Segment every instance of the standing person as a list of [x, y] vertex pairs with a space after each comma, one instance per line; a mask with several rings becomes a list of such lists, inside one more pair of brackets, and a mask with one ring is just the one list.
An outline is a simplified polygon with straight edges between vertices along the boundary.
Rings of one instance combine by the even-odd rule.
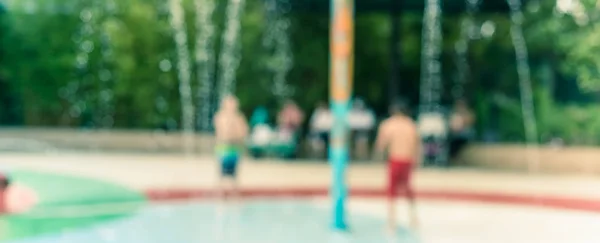
[[244, 115], [240, 112], [237, 98], [233, 96], [226, 96], [223, 100], [221, 105], [214, 118], [214, 124], [216, 135], [216, 153], [220, 161], [221, 173], [221, 180], [219, 186], [220, 193], [225, 197], [226, 191], [225, 185], [228, 180], [231, 186], [233, 196], [238, 194], [238, 187], [236, 179], [237, 168], [244, 145], [249, 132], [248, 124]]
[[278, 127], [276, 143], [276, 153], [280, 156], [287, 159], [294, 158], [297, 156], [299, 139], [299, 131], [301, 126], [304, 119], [304, 114], [294, 101], [290, 100], [287, 100], [278, 115]]
[[376, 149], [381, 153], [387, 153], [388, 165], [388, 204], [389, 208], [388, 215], [388, 229], [393, 232], [396, 228], [396, 206], [395, 201], [399, 190], [403, 190], [407, 195], [409, 201], [410, 209], [409, 213], [411, 228], [417, 228], [416, 206], [414, 200], [414, 195], [411, 186], [411, 174], [415, 163], [420, 163], [421, 153], [421, 140], [415, 122], [409, 117], [407, 105], [403, 102], [398, 101], [391, 105], [390, 109], [391, 117], [382, 122], [379, 128], [376, 143]]

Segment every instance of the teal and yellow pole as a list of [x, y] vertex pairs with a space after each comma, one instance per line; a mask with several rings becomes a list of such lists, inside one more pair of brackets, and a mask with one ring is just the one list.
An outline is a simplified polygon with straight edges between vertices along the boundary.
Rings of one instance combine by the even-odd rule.
[[345, 203], [348, 192], [345, 175], [349, 157], [349, 131], [347, 117], [349, 112], [352, 89], [353, 70], [354, 22], [354, 0], [331, 0], [332, 3], [330, 47], [331, 51], [330, 62], [330, 91], [331, 107], [334, 117], [334, 123], [332, 128], [330, 137], [329, 160], [332, 167], [333, 180], [332, 187], [330, 192], [333, 200], [333, 227], [337, 230], [347, 230], [345, 214]]

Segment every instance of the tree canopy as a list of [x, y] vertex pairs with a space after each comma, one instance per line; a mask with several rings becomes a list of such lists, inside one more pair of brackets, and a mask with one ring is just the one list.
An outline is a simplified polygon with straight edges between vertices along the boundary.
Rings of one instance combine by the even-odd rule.
[[[109, 1], [10, 1], [6, 12], [0, 14], [0, 124], [10, 125], [143, 128], [178, 127], [181, 112], [176, 71], [177, 58], [166, 0], [119, 0], [114, 7], [107, 6]], [[524, 28], [535, 90], [538, 121], [542, 136], [560, 136], [572, 138], [573, 142], [596, 143], [600, 134], [599, 113], [592, 103], [600, 100], [600, 31], [597, 19], [600, 11], [594, 0], [575, 1], [575, 7], [566, 7], [549, 0], [528, 1], [524, 8]], [[521, 141], [523, 137], [514, 49], [510, 36], [510, 19], [507, 12], [476, 12], [473, 18], [477, 28], [471, 34], [467, 56], [471, 71], [465, 86], [467, 96], [478, 115], [478, 129], [482, 135], [491, 131], [505, 141]], [[294, 65], [287, 75], [288, 84], [295, 89], [294, 99], [309, 113], [318, 101], [328, 100], [329, 58], [329, 15], [325, 12], [293, 11], [283, 15], [290, 23], [286, 30], [290, 40]], [[268, 29], [264, 1], [247, 1], [242, 19], [241, 37], [242, 55], [240, 66], [236, 71], [238, 83], [236, 92], [246, 113], [259, 105], [266, 105], [273, 114], [279, 107], [277, 97], [273, 95], [272, 60], [272, 51], [264, 46], [264, 36]], [[363, 98], [383, 117], [386, 109], [387, 81], [390, 77], [390, 12], [372, 12], [357, 15], [356, 24], [355, 96]], [[421, 60], [422, 12], [404, 12], [400, 17], [401, 40], [398, 49], [401, 54], [401, 82], [398, 87], [401, 94], [417, 105]], [[451, 89], [458, 80], [455, 45], [461, 36], [461, 21], [468, 15], [457, 13], [445, 15], [443, 19], [443, 77], [446, 102], [452, 102]], [[217, 7], [213, 16], [216, 30], [214, 59], [219, 59], [227, 1], [216, 1]], [[195, 53], [196, 16], [192, 0], [184, 0], [185, 20], [190, 53]], [[195, 62], [191, 59], [192, 77], [198, 77]], [[197, 90], [200, 81], [193, 79], [192, 90]], [[224, 71], [216, 68], [215, 76]]]

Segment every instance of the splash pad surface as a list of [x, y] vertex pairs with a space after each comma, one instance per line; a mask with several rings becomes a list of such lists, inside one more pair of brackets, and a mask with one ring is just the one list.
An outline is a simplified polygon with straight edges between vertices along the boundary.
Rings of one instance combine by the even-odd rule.
[[226, 242], [230, 243], [263, 242], [328, 242], [337, 243], [390, 242], [400, 242], [417, 243], [416, 238], [409, 232], [405, 230], [399, 230], [395, 236], [391, 237], [384, 232], [384, 221], [376, 217], [360, 214], [350, 214], [350, 222], [353, 228], [347, 233], [334, 232], [328, 224], [330, 220], [330, 210], [320, 207], [308, 200], [282, 199], [253, 199], [230, 205], [222, 205], [214, 201], [206, 201], [150, 205], [126, 217], [79, 229], [63, 232], [52, 233], [10, 242], [19, 243], [58, 242], [64, 243], [75, 242], [97, 243], [108, 242], [151, 243], [182, 242]]
[[36, 206], [27, 213], [5, 216], [0, 221], [4, 233], [0, 242], [21, 243], [54, 242], [86, 242], [90, 243], [111, 242], [145, 243], [184, 242], [226, 242], [230, 243], [245, 242], [340, 242], [354, 243], [369, 242], [375, 239], [379, 242], [418, 242], [408, 230], [401, 229], [392, 237], [385, 233], [384, 219], [358, 213], [350, 213], [351, 230], [343, 233], [333, 231], [329, 224], [331, 210], [322, 206], [309, 197], [299, 197], [295, 199], [277, 196], [273, 197], [254, 197], [234, 203], [224, 203], [213, 199], [191, 200], [175, 203], [147, 203], [143, 195], [125, 187], [89, 178], [18, 170], [11, 172], [11, 176], [20, 184], [25, 185], [36, 191], [40, 200]]
[[[48, 242], [129, 242], [136, 237], [145, 242], [166, 242], [183, 237], [190, 237], [191, 242], [233, 242], [246, 234], [243, 242], [252, 242], [259, 238], [268, 243], [270, 229], [288, 228], [294, 231], [282, 242], [299, 242], [296, 232], [303, 232], [300, 236], [323, 237], [324, 242], [360, 242], [363, 236], [373, 234], [387, 242], [411, 237], [411, 232], [400, 230], [397, 237], [388, 238], [384, 232], [385, 202], [380, 194], [379, 165], [351, 167], [349, 179], [352, 187], [348, 210], [351, 235], [346, 237], [331, 233], [331, 204], [326, 197], [329, 174], [328, 165], [290, 164], [265, 162], [244, 164], [241, 177], [243, 187], [247, 195], [239, 205], [220, 207], [207, 193], [214, 181], [212, 164], [197, 159], [190, 161], [174, 156], [93, 155], [77, 155], [69, 156], [63, 155], [54, 157], [45, 155], [7, 156], [0, 159], [4, 163], [24, 172], [16, 181], [36, 189], [43, 189], [32, 184], [47, 186], [39, 194], [42, 207], [36, 208], [36, 214], [47, 214], [57, 207], [76, 208], [63, 218], [66, 225], [55, 225], [59, 221], [22, 215], [2, 218], [0, 227], [11, 236], [0, 241], [13, 243]], [[514, 242], [518, 243], [543, 242], [597, 242], [600, 222], [597, 193], [591, 185], [598, 185], [593, 178], [554, 176], [526, 177], [522, 175], [456, 170], [440, 172], [423, 170], [417, 173], [418, 208], [421, 225], [418, 233], [420, 242], [445, 243]], [[311, 221], [305, 225], [302, 216], [288, 216], [286, 210], [304, 212]], [[406, 217], [405, 205], [400, 205], [398, 218], [403, 221]], [[46, 179], [25, 178], [26, 174], [47, 175]], [[77, 198], [68, 198], [65, 191], [79, 192]], [[299, 227], [320, 230], [305, 234]], [[122, 203], [135, 202], [137, 206], [122, 207]], [[52, 188], [62, 189], [62, 193], [50, 193]], [[97, 186], [73, 188], [90, 183]], [[148, 196], [152, 203], [148, 204], [143, 196]], [[211, 232], [219, 228], [225, 233]], [[43, 195], [55, 197], [45, 199]], [[46, 172], [29, 172], [38, 170]]]

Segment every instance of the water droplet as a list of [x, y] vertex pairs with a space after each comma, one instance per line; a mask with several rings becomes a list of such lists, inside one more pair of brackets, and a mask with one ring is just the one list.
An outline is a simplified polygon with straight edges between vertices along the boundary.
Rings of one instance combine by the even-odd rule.
[[269, 1], [264, 3], [268, 18], [267, 27], [268, 31], [262, 41], [263, 46], [267, 49], [272, 52], [271, 56], [266, 63], [266, 67], [273, 75], [273, 83], [270, 88], [272, 93], [279, 99], [282, 100], [286, 99], [292, 93], [286, 78], [287, 75], [293, 65], [292, 53], [290, 47], [288, 32], [290, 26], [290, 22], [285, 15], [289, 10], [289, 4], [279, 1]]
[[172, 69], [172, 65], [170, 61], [166, 59], [164, 59], [160, 61], [159, 66], [160, 70], [164, 72], [168, 72]]
[[89, 10], [89, 9], [85, 9], [80, 12], [80, 17], [81, 21], [85, 22], [89, 22], [92, 19], [93, 15], [92, 11]]
[[77, 66], [79, 67], [83, 67], [87, 65], [88, 61], [88, 57], [87, 53], [80, 53], [77, 57]]
[[495, 28], [495, 24], [493, 21], [487, 20], [489, 21], [485, 21], [481, 27], [481, 34], [483, 37], [488, 38], [494, 35], [496, 27]]
[[91, 53], [94, 49], [94, 43], [92, 41], [88, 40], [84, 41], [81, 45], [81, 48], [84, 52], [89, 53]]
[[574, 0], [557, 0], [556, 3], [556, 9], [561, 13], [566, 13], [570, 12], [573, 8], [574, 4]]
[[473, 25], [468, 28], [468, 38], [472, 40], [475, 40], [480, 39], [481, 36], [480, 35], [481, 33], [480, 28], [474, 25]]
[[102, 102], [108, 102], [112, 100], [113, 95], [112, 91], [108, 90], [104, 90], [100, 92], [100, 97]]
[[27, 1], [24, 7], [25, 12], [28, 14], [34, 14], [37, 10], [37, 6], [34, 1]]
[[511, 20], [515, 23], [521, 25], [523, 23], [524, 19], [523, 13], [521, 12], [516, 12], [512, 14], [511, 15]]
[[106, 8], [109, 13], [113, 13], [117, 12], [118, 8], [117, 3], [116, 5], [115, 1], [111, 0], [109, 1], [107, 1], [107, 5]]
[[185, 33], [177, 33], [175, 37], [175, 39], [176, 43], [181, 44], [186, 42], [186, 37]]
[[90, 25], [86, 25], [81, 29], [82, 35], [87, 36], [93, 34], [93, 30], [94, 31], [92, 26]]
[[112, 74], [109, 70], [105, 69], [103, 70], [101, 70], [99, 74], [99, 79], [104, 82], [109, 81], [111, 79], [112, 75]]
[[580, 26], [583, 26], [588, 24], [589, 22], [589, 18], [586, 16], [578, 16], [575, 18], [575, 22]]
[[72, 38], [72, 41], [75, 43], [79, 43], [83, 40], [82, 39], [81, 35], [77, 34], [74, 34]]

